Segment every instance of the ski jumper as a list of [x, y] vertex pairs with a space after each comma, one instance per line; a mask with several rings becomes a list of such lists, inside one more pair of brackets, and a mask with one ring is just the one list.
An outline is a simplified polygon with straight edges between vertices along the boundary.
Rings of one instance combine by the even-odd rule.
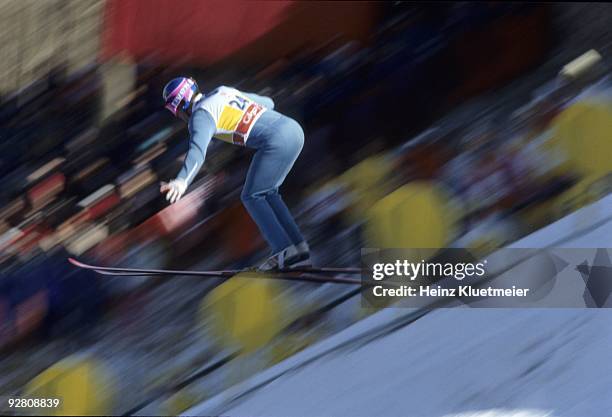
[[300, 153], [304, 142], [304, 133], [298, 122], [275, 111], [273, 102], [270, 98], [250, 93], [245, 93], [231, 87], [221, 86], [194, 103], [188, 126], [190, 134], [189, 148], [182, 168], [178, 176], [190, 184], [204, 163], [208, 146], [213, 137], [226, 142], [251, 148], [256, 150], [248, 171], [246, 181], [241, 194], [241, 200], [265, 239], [271, 247], [273, 253], [277, 253], [289, 246], [301, 243], [304, 239], [294, 219], [279, 193], [279, 189]]

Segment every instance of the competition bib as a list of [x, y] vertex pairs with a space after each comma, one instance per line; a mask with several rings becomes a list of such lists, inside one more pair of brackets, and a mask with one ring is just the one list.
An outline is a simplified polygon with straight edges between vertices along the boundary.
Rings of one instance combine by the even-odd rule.
[[236, 89], [222, 86], [212, 92], [198, 103], [198, 107], [207, 110], [212, 116], [216, 125], [216, 130], [215, 137], [226, 142], [241, 145], [245, 144], [254, 125], [258, 119], [267, 109], [247, 97]]

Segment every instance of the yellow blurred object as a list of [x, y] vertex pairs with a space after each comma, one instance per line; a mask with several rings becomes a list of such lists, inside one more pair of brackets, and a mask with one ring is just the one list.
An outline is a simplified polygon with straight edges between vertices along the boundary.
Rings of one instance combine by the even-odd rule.
[[209, 322], [213, 333], [225, 347], [238, 345], [245, 352], [252, 352], [264, 346], [276, 336], [288, 323], [289, 318], [286, 300], [280, 297], [281, 290], [280, 283], [264, 278], [257, 278], [262, 276], [254, 272], [244, 272], [233, 277], [210, 292], [201, 303], [200, 310], [202, 319]]
[[612, 172], [612, 108], [605, 104], [585, 100], [573, 104], [558, 115], [552, 122], [553, 128], [555, 133], [551, 139], [551, 144], [559, 149], [565, 155], [572, 170], [582, 176], [593, 176], [600, 177]]
[[110, 370], [105, 367], [103, 363], [87, 355], [73, 355], [58, 362], [35, 377], [26, 387], [26, 397], [33, 398], [60, 399], [60, 406], [56, 408], [42, 408], [35, 410], [38, 415], [68, 416], [73, 415], [108, 415], [113, 413], [114, 395], [113, 387], [114, 383]]
[[569, 214], [585, 206], [595, 202], [602, 198], [609, 193], [610, 187], [610, 176], [601, 177], [598, 175], [592, 175], [583, 179], [568, 190], [559, 196], [554, 201], [554, 208], [556, 217], [561, 217]]
[[272, 346], [271, 353], [271, 363], [275, 364], [282, 361], [306, 348], [320, 340], [323, 336], [319, 332], [309, 333], [303, 332], [301, 333], [292, 333], [285, 336]]
[[180, 414], [196, 405], [196, 404], [204, 399], [202, 397], [186, 389], [182, 389], [172, 395], [162, 403], [161, 407], [161, 412], [165, 415], [176, 415]]
[[450, 197], [442, 187], [433, 182], [427, 181], [414, 181], [399, 188], [379, 201], [369, 210], [367, 223], [365, 229], [366, 240], [369, 246], [375, 248], [413, 248], [417, 249], [432, 248], [415, 252], [415, 259], [426, 259], [435, 253], [437, 249], [447, 246], [454, 237], [455, 226], [459, 216], [458, 209], [453, 206]]
[[[552, 214], [555, 210], [555, 204], [554, 200], [550, 199], [545, 201], [529, 206], [517, 213], [517, 219], [518, 217], [528, 230], [537, 230], [551, 223], [551, 217]], [[558, 217], [552, 217], [554, 220]]]
[[343, 173], [338, 179], [346, 188], [350, 194], [352, 203], [348, 212], [350, 217], [350, 223], [363, 221], [363, 214], [386, 194], [385, 184], [387, 179], [391, 172], [391, 165], [382, 153], [368, 158], [357, 164]]
[[[455, 226], [458, 220], [458, 211], [453, 205], [450, 197], [443, 188], [434, 182], [421, 180], [405, 184], [379, 201], [369, 210], [364, 231], [365, 238], [368, 246], [372, 248], [403, 248], [402, 255], [405, 259], [415, 262], [431, 258], [442, 248], [446, 247], [455, 238]], [[369, 309], [358, 312], [358, 314], [367, 314]]]

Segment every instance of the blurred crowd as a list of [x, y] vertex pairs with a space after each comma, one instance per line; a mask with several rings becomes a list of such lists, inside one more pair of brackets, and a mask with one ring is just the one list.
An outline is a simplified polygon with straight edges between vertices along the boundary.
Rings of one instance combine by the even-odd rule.
[[[606, 132], [612, 123], [612, 89], [598, 55], [584, 72], [576, 69], [553, 78], [510, 113], [495, 111], [496, 102], [483, 110], [452, 113], [467, 100], [514, 77], [537, 64], [547, 51], [546, 7], [512, 3], [456, 3], [446, 7], [391, 7], [368, 43], [339, 38], [245, 74], [216, 73], [193, 67], [167, 67], [152, 60], [137, 63], [135, 88], [115, 105], [120, 109], [104, 119], [101, 114], [104, 84], [100, 66], [94, 65], [70, 74], [61, 65], [33, 84], [4, 98], [0, 107], [0, 263], [0, 348], [10, 350], [25, 336], [36, 335], [44, 340], [68, 332], [84, 337], [122, 299], [156, 286], [159, 282], [102, 280], [94, 274], [74, 268], [65, 261], [68, 256], [112, 266], [232, 268], [248, 266], [265, 254], [263, 242], [240, 204], [239, 194], [250, 160], [249, 151], [214, 142], [206, 164], [185, 199], [169, 207], [159, 193], [159, 182], [175, 177], [187, 147], [187, 131], [161, 108], [161, 88], [170, 77], [188, 72], [207, 90], [221, 83], [273, 97], [279, 110], [301, 121], [306, 131], [306, 147], [283, 188], [290, 206], [304, 227], [319, 265], [359, 265], [361, 247], [441, 248], [451, 246], [476, 247], [486, 252], [511, 242], [608, 193], [611, 183]], [[507, 46], [504, 57], [494, 57], [495, 48], [514, 42], [505, 29], [519, 22], [525, 22], [521, 36], [540, 36], [520, 53]], [[484, 34], [488, 35], [477, 47], [472, 44]]]

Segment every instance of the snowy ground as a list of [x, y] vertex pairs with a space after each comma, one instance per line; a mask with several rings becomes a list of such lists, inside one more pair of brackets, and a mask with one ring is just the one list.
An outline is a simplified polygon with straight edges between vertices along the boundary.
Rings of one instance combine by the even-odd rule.
[[609, 354], [612, 341], [612, 312], [604, 310], [527, 310], [458, 309], [436, 311], [388, 336], [370, 343], [354, 351], [343, 351], [315, 362], [294, 373], [283, 376], [259, 390], [252, 396], [224, 411], [223, 415], [235, 417], [248, 416], [284, 417], [363, 416], [403, 416], [428, 417], [469, 416], [489, 410], [491, 416], [503, 416], [522, 411], [525, 416], [547, 415], [557, 417], [598, 417], [611, 415], [612, 361]]
[[[185, 415], [221, 415], [235, 417], [409, 416], [414, 417], [599, 417], [612, 415], [612, 362], [610, 351], [612, 344], [612, 311], [605, 309], [485, 309], [456, 308], [436, 310], [408, 324], [383, 333], [368, 341], [353, 343], [357, 336], [414, 313], [405, 309], [385, 309], [340, 333], [188, 411]], [[587, 207], [516, 243], [514, 247], [612, 247], [612, 194], [591, 207]]]

